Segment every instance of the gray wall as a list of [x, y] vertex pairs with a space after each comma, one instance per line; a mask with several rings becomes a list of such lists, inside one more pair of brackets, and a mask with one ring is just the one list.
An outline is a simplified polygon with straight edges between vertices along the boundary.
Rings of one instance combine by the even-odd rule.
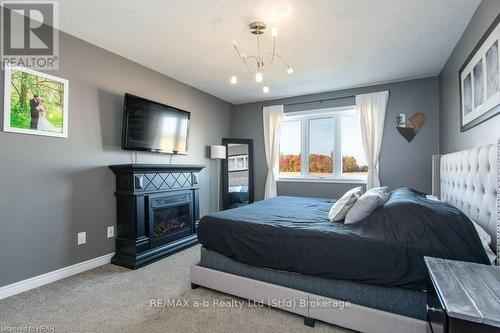
[[[267, 167], [265, 159], [262, 117], [262, 106], [320, 100], [324, 99], [386, 90], [390, 91], [380, 158], [380, 177], [382, 184], [387, 185], [391, 188], [407, 186], [423, 191], [431, 192], [431, 155], [438, 153], [439, 145], [439, 104], [438, 77], [392, 83], [338, 91], [280, 99], [270, 101], [236, 105], [231, 120], [231, 131], [232, 137], [254, 139], [255, 183], [256, 201], [263, 198]], [[278, 182], [278, 195], [298, 195], [324, 197], [339, 197], [347, 188], [355, 186], [351, 184]], [[423, 112], [426, 117], [426, 122], [416, 138], [410, 143], [400, 136], [395, 127], [396, 114], [405, 113], [409, 116], [417, 112]], [[339, 105], [354, 104], [353, 98], [327, 104], [332, 106]], [[284, 109], [288, 112], [295, 111], [296, 107]], [[327, 106], [324, 102], [321, 106]]]
[[362, 186], [363, 190], [366, 190], [366, 184], [338, 183], [323, 183], [301, 182], [277, 182], [277, 190], [279, 195], [292, 196], [318, 197], [333, 198], [339, 198], [346, 192], [354, 187]]
[[500, 115], [497, 115], [483, 123], [462, 133], [460, 131], [460, 114], [459, 85], [458, 72], [478, 42], [500, 12], [500, 1], [496, 0], [483, 0], [478, 7], [470, 22], [449, 58], [439, 77], [440, 85], [440, 153], [447, 153], [479, 146], [495, 142], [500, 135]]
[[[114, 176], [106, 165], [132, 162], [130, 154], [120, 150], [123, 94], [128, 92], [184, 109], [192, 112], [189, 156], [173, 156], [173, 163], [202, 163], [208, 167], [201, 174], [201, 214], [208, 212], [213, 205], [209, 194], [215, 178], [216, 165], [206, 158], [206, 145], [221, 143], [221, 138], [230, 136], [230, 112], [233, 105], [71, 36], [61, 33], [60, 71], [49, 73], [69, 80], [69, 138], [65, 139], [0, 132], [0, 154], [2, 158], [0, 177], [2, 196], [0, 200], [0, 286], [5, 285], [115, 251], [114, 240], [106, 238], [106, 227], [116, 224], [114, 189], [115, 185]], [[139, 153], [139, 163], [168, 163], [170, 157], [146, 153]], [[81, 231], [87, 231], [87, 244], [77, 247], [77, 234]], [[2, 71], [0, 83], [0, 94], [3, 100], [4, 83]]]

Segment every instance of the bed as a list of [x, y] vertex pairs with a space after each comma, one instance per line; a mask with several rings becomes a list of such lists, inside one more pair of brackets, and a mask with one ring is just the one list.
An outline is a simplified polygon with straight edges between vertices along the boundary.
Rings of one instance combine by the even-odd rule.
[[[427, 277], [423, 259], [425, 255], [483, 263], [488, 263], [479, 238], [466, 214], [494, 236], [494, 246], [497, 246], [497, 173], [498, 145], [491, 145], [477, 149], [435, 157], [433, 161], [434, 193], [446, 203], [426, 199], [425, 195], [408, 189], [399, 189], [392, 192], [388, 202], [369, 217], [369, 222], [362, 221], [356, 225], [331, 224], [325, 217], [333, 201], [324, 199], [281, 197], [263, 201], [251, 205], [206, 216], [200, 222], [198, 237], [203, 246], [200, 263], [191, 269], [192, 286], [203, 286], [264, 303], [304, 316], [306, 324], [311, 324], [316, 319], [364, 332], [424, 332], [426, 328], [425, 315], [425, 288]], [[290, 302], [275, 303], [276, 299], [295, 300]], [[349, 307], [344, 306], [347, 300]]]

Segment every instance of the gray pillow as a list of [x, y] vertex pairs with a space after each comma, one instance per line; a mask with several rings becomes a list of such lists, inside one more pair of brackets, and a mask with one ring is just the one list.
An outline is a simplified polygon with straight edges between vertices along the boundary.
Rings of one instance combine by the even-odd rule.
[[346, 215], [356, 201], [361, 195], [362, 191], [362, 187], [357, 187], [348, 191], [338, 200], [334, 204], [331, 208], [329, 212], [329, 218], [331, 222], [341, 221], [345, 219]]
[[387, 200], [389, 196], [389, 193], [387, 193], [387, 187], [380, 187], [368, 190], [367, 192], [360, 196], [353, 206], [348, 212], [345, 219], [345, 224], [351, 224], [359, 222], [367, 217], [377, 208], [383, 205]]

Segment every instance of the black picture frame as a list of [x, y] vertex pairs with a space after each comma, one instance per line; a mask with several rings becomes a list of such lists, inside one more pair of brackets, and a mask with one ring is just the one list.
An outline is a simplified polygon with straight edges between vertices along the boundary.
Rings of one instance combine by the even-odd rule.
[[500, 22], [500, 13], [498, 15], [471, 52], [466, 60], [459, 70], [458, 74], [459, 88], [459, 98], [460, 128], [460, 132], [463, 132], [478, 125], [495, 116], [500, 114], [500, 105], [497, 105], [480, 115], [473, 120], [464, 125], [463, 113], [462, 92], [462, 81], [461, 77], [464, 70], [469, 64], [469, 63], [479, 50], [486, 40], [496, 28]]
[[[228, 148], [230, 144], [246, 144], [248, 147], [248, 173], [249, 177], [248, 184], [248, 202], [253, 204], [254, 200], [254, 174], [253, 151], [253, 139], [226, 138], [222, 138], [222, 145], [226, 147], [226, 152], [229, 152]], [[229, 194], [229, 175], [228, 160], [227, 158], [222, 161], [222, 184], [223, 210], [231, 208]]]

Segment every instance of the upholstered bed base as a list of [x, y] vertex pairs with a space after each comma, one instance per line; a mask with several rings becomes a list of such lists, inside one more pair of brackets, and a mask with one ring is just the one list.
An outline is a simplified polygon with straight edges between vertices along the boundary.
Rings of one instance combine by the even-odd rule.
[[[202, 247], [200, 263], [192, 267], [191, 274], [191, 281], [194, 285], [198, 285], [266, 304], [306, 317], [305, 323], [311, 324], [315, 319], [363, 332], [424, 332], [418, 328], [425, 327], [425, 316], [426, 292], [370, 285], [349, 281], [329, 279], [257, 267], [238, 262], [214, 251], [208, 250]], [[293, 307], [285, 303], [281, 304], [277, 300], [294, 300]]]
[[304, 317], [304, 324], [314, 326], [314, 320], [319, 320], [358, 331], [362, 332], [379, 333], [395, 332], [422, 333], [426, 332], [426, 321], [412, 318], [353, 304], [348, 307], [340, 307], [335, 304], [346, 304], [341, 300], [337, 300], [269, 283], [196, 265], [191, 267], [191, 282], [193, 288], [201, 286], [233, 295], [259, 303], [266, 304]]
[[325, 278], [254, 266], [239, 262], [217, 252], [202, 247], [201, 252], [199, 266], [211, 269], [293, 289], [329, 298], [341, 300], [371, 308], [404, 316], [423, 320], [427, 319], [425, 307], [427, 300], [427, 295], [424, 291], [368, 284], [355, 281]]

